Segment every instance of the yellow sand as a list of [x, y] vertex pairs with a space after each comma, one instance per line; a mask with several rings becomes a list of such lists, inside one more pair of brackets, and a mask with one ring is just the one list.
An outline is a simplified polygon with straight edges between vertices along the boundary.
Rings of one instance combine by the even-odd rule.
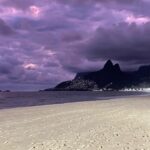
[[0, 150], [150, 150], [150, 97], [138, 97], [136, 98], [126, 98], [111, 100], [100, 101], [84, 102], [73, 103], [53, 105], [45, 106], [41, 106], [0, 110]]

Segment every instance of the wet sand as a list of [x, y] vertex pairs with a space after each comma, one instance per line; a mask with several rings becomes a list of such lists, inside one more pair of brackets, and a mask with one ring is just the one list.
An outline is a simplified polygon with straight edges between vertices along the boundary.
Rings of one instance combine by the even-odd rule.
[[0, 110], [0, 150], [150, 150], [150, 97], [146, 96], [138, 96], [140, 97], [123, 98], [108, 100], [81, 102], [49, 105], [19, 108], [5, 109]]

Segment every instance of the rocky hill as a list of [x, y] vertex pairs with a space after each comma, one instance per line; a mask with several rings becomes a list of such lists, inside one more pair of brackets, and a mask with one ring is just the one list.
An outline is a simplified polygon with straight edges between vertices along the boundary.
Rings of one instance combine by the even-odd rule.
[[96, 90], [100, 89], [105, 90], [119, 90], [127, 88], [141, 88], [150, 87], [150, 65], [148, 66], [142, 66], [136, 71], [129, 72], [125, 72], [121, 70], [119, 64], [115, 64], [115, 65], [110, 61], [112, 60], [108, 60], [102, 69], [97, 71], [92, 72], [88, 72], [78, 73], [77, 74], [74, 79], [70, 81], [66, 81], [61, 83], [56, 86], [53, 90]]

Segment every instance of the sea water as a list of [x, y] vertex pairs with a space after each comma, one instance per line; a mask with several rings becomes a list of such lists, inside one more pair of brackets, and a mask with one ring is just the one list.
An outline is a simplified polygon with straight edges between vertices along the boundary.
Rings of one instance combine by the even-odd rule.
[[142, 92], [124, 91], [82, 91], [50, 91], [48, 92], [1, 92], [0, 95], [0, 109], [9, 108], [23, 107], [32, 106], [47, 105], [56, 104], [69, 103], [73, 102], [90, 101], [103, 100], [107, 100], [120, 97], [127, 97], [131, 96], [144, 95], [149, 93]]

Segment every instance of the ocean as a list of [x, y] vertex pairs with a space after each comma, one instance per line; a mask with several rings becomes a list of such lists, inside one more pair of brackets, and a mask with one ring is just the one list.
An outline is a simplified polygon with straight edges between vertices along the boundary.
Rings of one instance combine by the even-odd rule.
[[116, 91], [104, 91], [106, 92], [98, 91], [50, 91], [48, 92], [1, 92], [0, 95], [0, 109], [10, 108], [23, 107], [35, 106], [44, 105], [68, 103], [75, 102], [90, 101], [103, 100], [107, 100], [115, 98], [125, 97], [141, 95], [147, 95], [148, 93], [141, 92], [125, 91], [120, 92]]

